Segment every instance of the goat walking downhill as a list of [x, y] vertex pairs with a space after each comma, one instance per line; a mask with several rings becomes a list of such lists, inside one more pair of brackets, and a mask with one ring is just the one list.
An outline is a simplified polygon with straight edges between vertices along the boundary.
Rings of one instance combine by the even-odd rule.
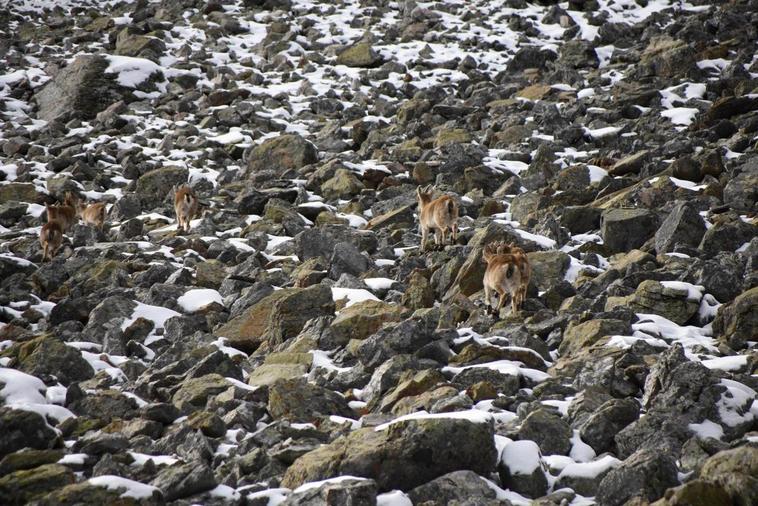
[[197, 196], [189, 186], [183, 185], [175, 191], [174, 207], [178, 223], [179, 229], [188, 232], [190, 228], [190, 220], [197, 214], [199, 202]]
[[57, 222], [65, 234], [77, 221], [77, 207], [79, 202], [78, 198], [69, 192], [67, 193], [63, 204], [58, 204], [51, 206], [46, 203], [47, 221], [50, 222]]
[[42, 261], [45, 262], [49, 255], [50, 261], [54, 257], [61, 245], [63, 240], [63, 229], [61, 225], [58, 221], [49, 221], [43, 225], [39, 235], [40, 243], [43, 249], [43, 254]]
[[97, 202], [92, 204], [80, 203], [77, 206], [77, 214], [82, 221], [86, 224], [95, 226], [101, 230], [103, 229], [105, 221], [106, 207], [106, 203], [102, 202]]
[[519, 247], [503, 242], [495, 242], [484, 246], [483, 257], [487, 265], [483, 280], [485, 300], [488, 306], [492, 308], [491, 296], [493, 291], [498, 293], [498, 303], [494, 311], [498, 315], [505, 302], [506, 294], [511, 296], [512, 313], [516, 313], [525, 299], [531, 273], [531, 268], [525, 252]]
[[446, 195], [433, 199], [433, 195], [434, 189], [430, 187], [423, 188], [417, 187], [417, 195], [419, 215], [419, 224], [422, 236], [421, 243], [421, 252], [426, 251], [426, 244], [429, 230], [434, 232], [435, 246], [442, 246], [446, 243], [448, 230], [450, 231], [452, 244], [457, 240], [459, 211], [457, 202], [451, 197]]

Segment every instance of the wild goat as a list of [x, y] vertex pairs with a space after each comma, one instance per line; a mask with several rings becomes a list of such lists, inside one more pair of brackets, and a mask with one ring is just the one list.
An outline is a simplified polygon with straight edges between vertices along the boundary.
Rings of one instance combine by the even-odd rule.
[[105, 202], [99, 202], [88, 204], [81, 202], [76, 205], [77, 214], [82, 221], [86, 224], [95, 226], [102, 230], [105, 222], [106, 204]]
[[183, 231], [188, 232], [190, 228], [190, 220], [197, 214], [199, 202], [197, 196], [189, 186], [183, 185], [175, 191], [174, 207], [179, 227]]
[[77, 221], [77, 214], [78, 198], [69, 192], [67, 193], [63, 204], [57, 204], [53, 206], [46, 204], [47, 218], [47, 222], [56, 222], [60, 225], [61, 229], [65, 234]]
[[492, 291], [497, 292], [499, 297], [498, 305], [495, 310], [495, 314], [499, 314], [500, 310], [504, 304], [506, 294], [511, 295], [512, 313], [516, 313], [525, 299], [531, 271], [528, 259], [524, 251], [519, 247], [503, 242], [495, 242], [484, 246], [483, 257], [487, 265], [483, 280], [485, 299], [488, 306], [492, 309], [491, 297]]
[[40, 243], [43, 249], [43, 254], [42, 261], [44, 262], [49, 255], [51, 261], [62, 244], [63, 236], [63, 229], [61, 224], [57, 221], [53, 220], [44, 224], [40, 232]]
[[421, 252], [425, 251], [428, 233], [430, 230], [434, 230], [435, 246], [441, 246], [445, 244], [448, 230], [451, 231], [452, 244], [457, 240], [458, 227], [457, 222], [459, 214], [458, 205], [452, 197], [445, 195], [432, 200], [434, 189], [430, 187], [423, 188], [417, 187], [417, 195], [419, 214], [419, 224], [422, 236], [421, 243]]

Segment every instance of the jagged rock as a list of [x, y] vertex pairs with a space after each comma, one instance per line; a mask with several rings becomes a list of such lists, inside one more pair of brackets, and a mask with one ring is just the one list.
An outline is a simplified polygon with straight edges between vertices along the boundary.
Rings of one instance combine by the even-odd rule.
[[384, 323], [399, 322], [404, 312], [403, 307], [379, 301], [365, 300], [342, 309], [329, 326], [328, 337], [322, 337], [322, 341], [327, 340], [331, 347], [345, 345], [351, 339], [363, 340], [380, 329]]
[[358, 194], [364, 187], [363, 183], [352, 172], [345, 169], [338, 169], [333, 177], [325, 182], [321, 186], [321, 191], [324, 196], [329, 199], [349, 199]]
[[593, 448], [598, 455], [613, 450], [615, 445], [614, 440], [615, 435], [631, 423], [638, 419], [640, 410], [639, 404], [634, 399], [612, 399], [601, 405], [582, 425], [579, 430], [579, 434], [582, 440]]
[[407, 287], [402, 299], [402, 305], [412, 310], [414, 310], [433, 306], [435, 300], [433, 290], [426, 276], [420, 270], [414, 270], [407, 281]]
[[655, 238], [656, 250], [659, 254], [667, 252], [673, 251], [678, 244], [684, 244], [696, 248], [706, 230], [705, 224], [703, 219], [694, 207], [686, 202], [683, 202], [678, 204], [666, 218], [661, 225], [655, 234]]
[[414, 504], [427, 504], [431, 506], [439, 506], [451, 504], [455, 501], [462, 503], [471, 498], [488, 499], [494, 499], [496, 495], [495, 491], [478, 475], [471, 471], [463, 470], [449, 473], [439, 477], [425, 484], [419, 486], [409, 491], [408, 496]]
[[358, 358], [367, 367], [374, 368], [385, 362], [392, 356], [398, 354], [411, 354], [416, 352], [421, 348], [434, 340], [434, 329], [423, 323], [413, 319], [408, 319], [396, 325], [387, 325], [366, 339], [357, 347], [356, 352]]
[[202, 463], [190, 463], [186, 464], [177, 464], [167, 467], [160, 471], [151, 484], [163, 491], [163, 495], [167, 501], [172, 501], [186, 497], [209, 490], [215, 487], [217, 483], [210, 468], [206, 465]]
[[606, 246], [612, 253], [625, 252], [642, 246], [655, 231], [657, 226], [657, 219], [654, 213], [645, 209], [610, 209], [603, 212], [601, 219], [601, 235]]
[[359, 276], [368, 270], [370, 264], [369, 261], [356, 246], [349, 242], [340, 242], [334, 245], [332, 254], [330, 258], [328, 274], [330, 278], [336, 280], [346, 273], [355, 276]]
[[34, 202], [37, 198], [38, 193], [36, 188], [33, 184], [29, 183], [12, 182], [4, 185], [0, 185], [0, 204], [3, 204], [11, 202]]
[[482, 474], [490, 473], [495, 466], [496, 454], [493, 437], [493, 427], [488, 423], [478, 423], [463, 419], [447, 418], [431, 418], [396, 422], [380, 430], [372, 428], [359, 429], [311, 452], [298, 459], [287, 471], [282, 482], [283, 486], [294, 488], [304, 483], [342, 475], [360, 476], [374, 479], [380, 492], [392, 489], [410, 490], [450, 471], [467, 469]]
[[684, 324], [697, 312], [700, 305], [700, 297], [694, 297], [686, 287], [666, 286], [654, 280], [646, 280], [641, 283], [627, 304], [636, 312], [658, 314], [680, 325]]
[[518, 433], [519, 439], [524, 440], [530, 440], [536, 442], [540, 449], [541, 453], [548, 455], [567, 455], [571, 448], [571, 444], [570, 440], [572, 433], [570, 426], [559, 416], [545, 409], [539, 409], [529, 414], [523, 421]]
[[[164, 499], [159, 489], [152, 489], [142, 497], [136, 498], [125, 496], [137, 483], [132, 482], [127, 485], [123, 484], [110, 487], [94, 480], [89, 480], [84, 482], [65, 486], [38, 499], [35, 503], [44, 506], [72, 506], [84, 504], [122, 504], [126, 506], [159, 506], [164, 504]], [[113, 483], [112, 478], [119, 480], [125, 480], [124, 478], [112, 476], [100, 476], [99, 479]]]
[[94, 376], [95, 372], [89, 363], [84, 359], [79, 351], [54, 338], [46, 338], [39, 341], [33, 351], [19, 360], [18, 368], [29, 374], [40, 377], [52, 376], [65, 385], [78, 381], [86, 380]]
[[608, 171], [610, 176], [621, 176], [629, 174], [638, 174], [649, 161], [651, 157], [651, 152], [648, 150], [643, 150], [632, 155], [630, 155], [614, 163], [614, 164]]
[[63, 457], [64, 451], [59, 449], [49, 450], [38, 450], [27, 448], [20, 451], [8, 454], [0, 460], [0, 476], [4, 476], [12, 472], [24, 470], [33, 469], [46, 464], [54, 464]]
[[60, 438], [58, 434], [45, 420], [41, 415], [30, 411], [24, 411], [0, 406], [0, 425], [3, 429], [0, 433], [0, 458], [24, 448], [43, 449], [50, 449], [59, 446]]
[[276, 344], [296, 335], [300, 332], [307, 321], [313, 318], [333, 314], [335, 307], [331, 291], [328, 287], [319, 284], [304, 289], [292, 288], [275, 291], [252, 306], [242, 315], [233, 319], [215, 331], [216, 335], [228, 338], [230, 345], [244, 351], [255, 351], [266, 339]]
[[214, 373], [196, 378], [185, 380], [177, 391], [173, 395], [172, 401], [182, 412], [189, 413], [205, 407], [209, 397], [220, 393], [226, 390], [230, 387], [230, 382], [220, 375]]
[[739, 212], [750, 212], [755, 211], [756, 202], [758, 202], [758, 158], [753, 158], [748, 161], [741, 167], [742, 171], [734, 177], [731, 178], [724, 188], [723, 195], [724, 203], [730, 206], [735, 210]]
[[308, 423], [321, 416], [336, 415], [349, 418], [357, 417], [344, 398], [332, 391], [309, 383], [301, 379], [281, 380], [274, 383], [269, 387], [268, 411], [274, 419], [286, 419], [293, 422]]
[[74, 472], [62, 465], [54, 464], [46, 464], [34, 469], [15, 471], [0, 478], [0, 501], [8, 506], [26, 504], [52, 491], [75, 482]]
[[504, 449], [498, 467], [501, 481], [504, 487], [531, 498], [543, 497], [548, 491], [547, 472], [539, 448], [533, 441], [514, 441], [507, 444]]
[[58, 75], [35, 94], [35, 99], [39, 107], [38, 118], [50, 121], [60, 117], [77, 117], [83, 119], [94, 119], [96, 114], [124, 97], [124, 90], [111, 75], [104, 74], [110, 63], [105, 57], [98, 55], [80, 55], [70, 64], [58, 73]]
[[250, 154], [248, 161], [248, 173], [254, 173], [261, 170], [273, 170], [279, 174], [291, 169], [298, 169], [304, 166], [318, 161], [318, 152], [314, 145], [297, 134], [286, 134], [270, 139], [255, 147]]
[[337, 64], [341, 65], [345, 65], [349, 67], [374, 67], [380, 65], [383, 60], [379, 54], [375, 51], [369, 42], [363, 41], [353, 45], [341, 52], [337, 59]]
[[675, 486], [679, 483], [675, 460], [672, 456], [655, 450], [641, 449], [633, 454], [621, 464], [610, 471], [601, 481], [596, 499], [600, 504], [621, 505], [634, 498], [640, 498], [644, 500], [651, 501], [663, 495], [667, 488]]
[[713, 324], [714, 333], [718, 339], [734, 350], [740, 350], [744, 348], [747, 341], [755, 337], [755, 330], [758, 326], [758, 286], [743, 293], [737, 297], [728, 305], [720, 306]]
[[562, 356], [569, 356], [578, 353], [582, 350], [594, 344], [604, 337], [614, 335], [627, 335], [631, 333], [631, 326], [625, 321], [613, 319], [596, 319], [577, 324], [572, 322], [568, 325], [559, 348], [559, 351]]
[[553, 285], [558, 281], [563, 279], [571, 263], [569, 255], [561, 251], [536, 251], [527, 254], [531, 268], [531, 273], [530, 282], [537, 286], [539, 290], [545, 290]]
[[331, 481], [327, 481], [319, 486], [306, 487], [301, 491], [295, 490], [281, 504], [285, 506], [326, 506], [334, 504], [352, 505], [354, 506], [376, 504], [377, 486], [375, 480], [355, 478], [338, 478]]

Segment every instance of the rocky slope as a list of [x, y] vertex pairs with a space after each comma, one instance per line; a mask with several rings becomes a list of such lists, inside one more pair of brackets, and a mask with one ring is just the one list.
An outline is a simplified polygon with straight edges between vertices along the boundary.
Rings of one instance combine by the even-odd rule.
[[[650, 0], [497, 1], [271, 0], [17, 0], [0, 9], [0, 504], [490, 505], [757, 504], [758, 492], [758, 242], [756, 218], [758, 187], [758, 4], [755, 0], [722, 2]], [[534, 275], [521, 312], [491, 317], [482, 305], [482, 248], [493, 240], [511, 240], [528, 251]], [[53, 262], [42, 263], [38, 237], [47, 204], [62, 199], [66, 191], [109, 204], [106, 231], [76, 224]], [[458, 243], [420, 255], [414, 189], [430, 183], [459, 201], [462, 214]], [[188, 235], [176, 232], [171, 188], [189, 181], [204, 204]]]

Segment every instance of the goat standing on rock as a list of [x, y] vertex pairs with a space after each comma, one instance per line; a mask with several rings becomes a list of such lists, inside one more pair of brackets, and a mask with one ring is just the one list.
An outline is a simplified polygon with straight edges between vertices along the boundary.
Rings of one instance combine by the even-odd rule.
[[519, 247], [503, 242], [495, 242], [484, 246], [483, 257], [487, 265], [483, 281], [486, 304], [492, 309], [491, 297], [492, 291], [497, 292], [499, 297], [498, 304], [494, 311], [497, 316], [505, 302], [506, 293], [511, 295], [512, 313], [516, 313], [523, 302], [525, 300], [531, 272], [531, 268], [525, 252]]
[[197, 214], [199, 203], [197, 196], [189, 186], [183, 185], [175, 191], [174, 206], [179, 229], [188, 232], [190, 228], [190, 220]]
[[426, 243], [429, 230], [434, 230], [435, 246], [442, 247], [445, 243], [448, 230], [450, 230], [453, 245], [457, 239], [458, 226], [457, 222], [459, 214], [458, 205], [452, 197], [445, 195], [433, 200], [433, 188], [427, 187], [423, 189], [419, 186], [417, 189], [417, 195], [419, 214], [419, 224], [422, 236], [420, 249], [423, 253], [426, 249]]

